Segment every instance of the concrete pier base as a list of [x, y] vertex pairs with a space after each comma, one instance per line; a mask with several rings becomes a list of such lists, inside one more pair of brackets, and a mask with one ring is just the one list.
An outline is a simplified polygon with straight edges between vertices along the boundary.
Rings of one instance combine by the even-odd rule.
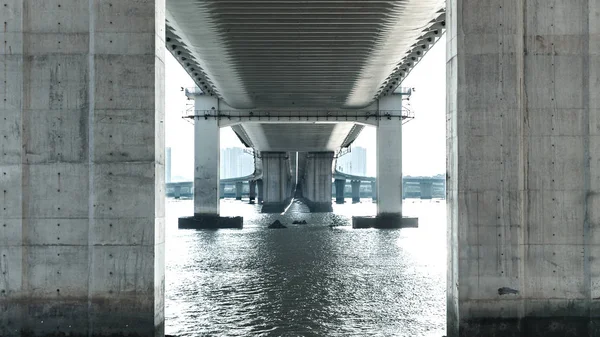
[[302, 194], [311, 212], [332, 212], [332, 165], [334, 154], [333, 152], [312, 152], [307, 154], [302, 187]]
[[243, 187], [243, 183], [242, 182], [239, 182], [235, 183], [236, 196], [236, 200], [242, 200]]
[[371, 181], [372, 200], [374, 202], [378, 201], [377, 200], [377, 182], [375, 181]]
[[333, 210], [332, 203], [330, 202], [313, 202], [309, 200], [305, 199], [303, 201], [308, 207], [311, 213], [323, 213], [332, 212]]
[[360, 203], [360, 189], [361, 181], [360, 181], [354, 180], [356, 181], [351, 181], [352, 195], [352, 203]]
[[392, 214], [390, 215], [367, 216], [365, 217], [352, 217], [352, 227], [356, 229], [374, 228], [385, 229], [414, 228], [418, 228], [418, 219], [413, 217], [403, 217], [400, 215]]
[[261, 152], [261, 156], [263, 165], [263, 179], [264, 183], [259, 185], [259, 193], [262, 192], [263, 200], [263, 206], [261, 210], [264, 213], [275, 213], [282, 212], [289, 203], [291, 199], [291, 193], [290, 182], [291, 172], [289, 159], [289, 155], [284, 152]]
[[262, 205], [261, 212], [264, 213], [282, 213], [290, 203], [290, 200], [287, 200], [283, 202], [272, 202], [266, 203], [268, 202], [263, 202], [263, 207]]
[[222, 217], [218, 215], [195, 215], [191, 217], [183, 217], [179, 218], [178, 223], [178, 229], [218, 229], [235, 228], [239, 229], [243, 228], [243, 217]]
[[586, 315], [576, 316], [553, 317], [524, 317], [519, 319], [515, 318], [489, 318], [471, 319], [461, 322], [459, 336], [519, 337], [540, 336], [549, 337], [582, 336], [586, 337], [591, 336], [600, 336], [600, 317], [590, 317]]
[[264, 190], [263, 181], [264, 180], [260, 179], [256, 181], [257, 193], [257, 200], [259, 204], [262, 204], [263, 202]]
[[344, 204], [345, 200], [345, 198], [344, 194], [345, 190], [346, 180], [338, 179], [336, 179], [334, 183], [335, 183], [336, 197], [336, 204]]
[[249, 182], [249, 202], [250, 204], [254, 204], [256, 199], [256, 188], [257, 182], [254, 180]]

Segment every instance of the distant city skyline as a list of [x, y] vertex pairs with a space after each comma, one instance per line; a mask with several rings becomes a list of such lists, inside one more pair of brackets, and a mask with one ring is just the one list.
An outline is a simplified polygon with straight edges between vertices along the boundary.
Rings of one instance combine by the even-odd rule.
[[221, 148], [220, 153], [220, 179], [223, 179], [241, 177], [251, 175], [254, 171], [254, 159], [252, 155], [244, 151], [244, 149], [240, 147], [231, 147], [229, 148]]
[[337, 159], [336, 167], [339, 171], [353, 175], [363, 176], [367, 176], [367, 149], [363, 147], [357, 146], [351, 146], [350, 152]]

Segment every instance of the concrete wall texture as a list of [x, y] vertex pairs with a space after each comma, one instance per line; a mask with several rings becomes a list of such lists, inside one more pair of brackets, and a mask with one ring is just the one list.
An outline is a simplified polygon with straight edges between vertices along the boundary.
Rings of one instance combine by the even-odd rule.
[[305, 176], [303, 182], [303, 196], [312, 202], [323, 204], [331, 204], [332, 192], [332, 168], [334, 153], [332, 152], [315, 152], [313, 153], [308, 153], [306, 161], [306, 167], [304, 173]]
[[448, 336], [599, 336], [600, 330], [600, 154], [600, 1], [510, 0], [499, 1], [449, 0], [447, 6], [447, 49], [448, 225]]
[[138, 336], [162, 335], [163, 331], [164, 267], [164, 37], [165, 31], [164, 0], [130, 1], [24, 0], [3, 0], [0, 4], [0, 109], [0, 336], [47, 335], [98, 336], [127, 334]]

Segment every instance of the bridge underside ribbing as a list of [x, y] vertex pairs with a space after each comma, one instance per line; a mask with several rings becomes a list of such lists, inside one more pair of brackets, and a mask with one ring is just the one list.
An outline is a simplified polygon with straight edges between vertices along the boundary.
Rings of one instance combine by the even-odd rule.
[[240, 109], [265, 108], [360, 108], [368, 105], [381, 95], [391, 93], [442, 33], [444, 0], [348, 1], [271, 1], [265, 2], [247, 1], [167, 0], [167, 46], [204, 92], [220, 97], [232, 107]]

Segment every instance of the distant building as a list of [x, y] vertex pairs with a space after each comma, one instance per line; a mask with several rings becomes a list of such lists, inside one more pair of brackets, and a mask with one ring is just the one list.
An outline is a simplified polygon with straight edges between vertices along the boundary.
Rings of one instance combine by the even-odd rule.
[[362, 147], [352, 147], [350, 152], [341, 157], [337, 161], [337, 167], [339, 171], [352, 175], [365, 176], [367, 175], [367, 160], [366, 149]]
[[165, 179], [166, 183], [170, 183], [171, 181], [172, 176], [171, 175], [171, 147], [166, 147], [165, 160]]
[[240, 177], [249, 175], [254, 172], [254, 159], [252, 155], [246, 152], [241, 148], [233, 147], [235, 148], [226, 148], [220, 150], [221, 159], [220, 162], [220, 178], [223, 179]]

